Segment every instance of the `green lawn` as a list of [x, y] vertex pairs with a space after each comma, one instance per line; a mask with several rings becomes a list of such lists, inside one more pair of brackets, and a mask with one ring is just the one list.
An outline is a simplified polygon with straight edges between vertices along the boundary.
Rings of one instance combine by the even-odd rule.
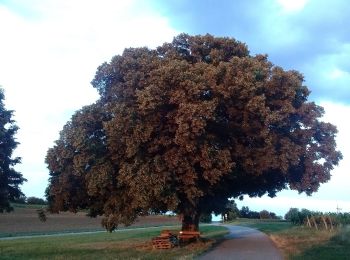
[[198, 243], [185, 246], [181, 248], [177, 248], [166, 250], [159, 250], [153, 249], [150, 242], [152, 237], [159, 235], [161, 228], [154, 228], [131, 230], [109, 233], [105, 233], [43, 237], [24, 239], [4, 240], [0, 241], [0, 259], [171, 259], [175, 258], [190, 259], [210, 248], [215, 239], [219, 239], [224, 236], [227, 232], [226, 228], [214, 226], [202, 226], [200, 229], [204, 240]]
[[[101, 233], [43, 237], [24, 239], [0, 240], [0, 259], [112, 259], [192, 259], [210, 248], [215, 242], [220, 240], [228, 232], [224, 227], [210, 226], [201, 226], [200, 230], [205, 239], [201, 242], [196, 244], [191, 244], [184, 247], [167, 250], [157, 250], [153, 249], [150, 242], [152, 237], [157, 236], [163, 228], [149, 228], [133, 230], [127, 230], [110, 233], [105, 232]], [[281, 221], [238, 220], [232, 223], [256, 228], [268, 234], [280, 249], [285, 253], [286, 259], [349, 259], [350, 253], [350, 227], [344, 227], [334, 232], [313, 230], [305, 227], [293, 226], [289, 222]], [[171, 227], [172, 231], [180, 228], [178, 227]]]
[[309, 248], [298, 254], [293, 255], [293, 259], [332, 259], [350, 259], [350, 226], [342, 229], [333, 236], [327, 241], [319, 245], [315, 245]]
[[285, 221], [273, 220], [269, 220], [249, 219], [239, 219], [232, 223], [234, 224], [252, 227], [258, 229], [263, 232], [267, 234], [275, 233], [278, 232], [292, 228], [294, 226], [289, 222]]
[[240, 219], [232, 223], [256, 228], [269, 235], [275, 243], [284, 253], [287, 259], [312, 259], [316, 260], [341, 259], [350, 259], [350, 227], [343, 227], [331, 232], [324, 230], [319, 231], [305, 227], [299, 226], [295, 226], [288, 222], [283, 221], [255, 220]]

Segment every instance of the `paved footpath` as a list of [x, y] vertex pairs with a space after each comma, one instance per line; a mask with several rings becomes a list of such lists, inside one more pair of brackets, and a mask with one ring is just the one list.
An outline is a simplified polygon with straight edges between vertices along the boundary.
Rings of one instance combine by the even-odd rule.
[[224, 225], [231, 231], [225, 238], [225, 240], [219, 244], [206, 254], [202, 255], [199, 259], [204, 260], [222, 260], [226, 259], [243, 260], [282, 260], [283, 258], [281, 253], [272, 242], [267, 235], [255, 229], [241, 226]]

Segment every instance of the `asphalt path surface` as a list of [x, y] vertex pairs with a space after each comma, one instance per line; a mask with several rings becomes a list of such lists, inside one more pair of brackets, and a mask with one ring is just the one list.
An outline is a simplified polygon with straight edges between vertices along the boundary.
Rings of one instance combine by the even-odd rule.
[[204, 260], [219, 260], [227, 259], [244, 260], [242, 259], [251, 260], [280, 260], [284, 258], [281, 253], [272, 242], [267, 235], [255, 229], [241, 226], [225, 225], [229, 230], [231, 232], [226, 236], [224, 241], [216, 246], [210, 251], [198, 258]]

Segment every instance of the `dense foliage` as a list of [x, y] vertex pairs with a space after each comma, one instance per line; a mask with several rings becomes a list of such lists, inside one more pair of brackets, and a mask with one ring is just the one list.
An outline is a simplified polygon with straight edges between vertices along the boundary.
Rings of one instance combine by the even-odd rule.
[[26, 203], [29, 204], [44, 205], [48, 204], [47, 203], [44, 199], [32, 196], [30, 198], [29, 196], [26, 200]]
[[46, 159], [50, 173], [50, 181], [46, 194], [52, 211], [67, 210], [75, 211], [81, 208], [89, 208], [91, 216], [105, 214], [103, 225], [109, 230], [115, 229], [120, 223], [130, 224], [140, 215], [147, 214], [150, 210], [163, 212], [171, 210], [183, 216], [183, 229], [198, 229], [199, 216], [203, 213], [220, 213], [224, 210], [229, 198], [236, 198], [246, 194], [251, 196], [274, 195], [279, 191], [288, 187], [309, 194], [317, 190], [320, 184], [330, 180], [330, 172], [342, 156], [336, 149], [335, 136], [337, 131], [334, 126], [319, 120], [324, 113], [323, 108], [312, 102], [306, 102], [310, 91], [303, 84], [303, 76], [296, 71], [286, 71], [268, 61], [267, 56], [261, 55], [251, 56], [245, 44], [230, 38], [216, 38], [210, 35], [192, 36], [181, 34], [170, 43], [166, 43], [154, 50], [146, 48], [130, 48], [99, 67], [92, 84], [99, 92], [100, 98], [97, 102], [78, 111], [64, 127], [54, 147], [49, 150]]
[[231, 221], [239, 217], [240, 217], [240, 213], [238, 208], [237, 205], [234, 200], [229, 200], [231, 201], [228, 201], [224, 209], [221, 214], [222, 216], [223, 221]]
[[21, 195], [20, 197], [16, 198], [11, 201], [13, 203], [21, 204], [25, 204], [27, 199], [25, 195]]
[[199, 221], [199, 222], [204, 223], [211, 223], [212, 221], [212, 214], [210, 213], [204, 213], [202, 214], [201, 215]]
[[265, 210], [263, 210], [259, 212], [260, 219], [270, 219], [272, 218], [269, 211]]
[[272, 212], [267, 211], [269, 210], [262, 210], [259, 212], [251, 210], [247, 206], [243, 206], [239, 212], [238, 211], [239, 215], [237, 215], [241, 218], [258, 219], [281, 219], [282, 217], [276, 215], [276, 213]]
[[350, 224], [350, 212], [341, 213], [329, 212], [326, 213], [322, 212], [312, 211], [307, 209], [303, 209], [299, 210], [298, 208], [290, 208], [288, 212], [285, 215], [285, 219], [291, 222], [296, 225], [303, 225], [307, 222], [307, 217], [318, 217], [323, 216], [330, 217], [332, 220], [333, 224], [337, 225], [341, 224], [342, 225], [346, 225]]
[[18, 144], [15, 139], [15, 135], [18, 129], [12, 117], [14, 112], [6, 109], [3, 102], [5, 97], [2, 89], [0, 87], [0, 213], [12, 211], [13, 209], [10, 204], [10, 202], [21, 197], [23, 194], [19, 187], [25, 180], [21, 173], [17, 172], [13, 167], [20, 162], [20, 157], [12, 158], [12, 154], [14, 150]]

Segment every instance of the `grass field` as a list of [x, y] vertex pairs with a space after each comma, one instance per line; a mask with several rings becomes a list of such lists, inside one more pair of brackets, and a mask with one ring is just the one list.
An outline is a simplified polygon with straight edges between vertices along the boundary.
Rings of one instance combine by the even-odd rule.
[[313, 259], [317, 260], [340, 259], [350, 259], [350, 227], [342, 227], [335, 231], [319, 231], [305, 227], [299, 226], [293, 226], [291, 223], [282, 221], [262, 221], [240, 220], [233, 223], [243, 225], [244, 225], [256, 228], [269, 235], [274, 242], [284, 253], [286, 259]]
[[185, 246], [184, 247], [165, 250], [157, 250], [152, 248], [151, 242], [151, 238], [159, 235], [161, 228], [147, 228], [143, 229], [122, 231], [110, 233], [85, 234], [48, 237], [41, 237], [26, 239], [0, 240], [0, 258], [3, 259], [191, 259], [196, 256], [209, 249], [215, 241], [214, 239], [219, 239], [224, 236], [227, 232], [226, 228], [214, 226], [202, 226], [200, 229], [203, 237], [203, 241]]
[[[37, 205], [28, 207], [16, 207], [15, 212], [0, 215], [0, 237], [13, 236], [14, 240], [0, 240], [0, 259], [122, 259], [191, 259], [209, 249], [215, 241], [220, 241], [227, 232], [224, 227], [201, 226], [201, 230], [204, 240], [199, 243], [169, 250], [153, 250], [151, 244], [151, 238], [157, 236], [164, 227], [149, 228], [134, 230], [123, 230], [111, 233], [104, 232], [100, 233], [44, 237], [39, 237], [28, 239], [17, 239], [16, 236], [21, 235], [65, 233], [71, 231], [77, 232], [82, 231], [102, 230], [99, 218], [93, 219], [86, 217], [84, 213], [73, 214], [68, 212], [57, 215], [48, 215], [48, 222], [40, 222], [36, 213]], [[269, 235], [274, 242], [284, 253], [286, 259], [350, 259], [350, 227], [344, 227], [335, 231], [318, 231], [304, 227], [296, 226], [284, 221], [239, 219], [231, 224], [254, 227]], [[151, 216], [141, 219], [132, 227], [166, 226], [170, 225], [172, 229], [179, 228], [179, 219], [175, 217], [161, 216]]]
[[[85, 212], [72, 213], [64, 212], [57, 214], [47, 214], [47, 222], [40, 222], [36, 209], [43, 207], [39, 205], [28, 205], [14, 204], [15, 209], [13, 212], [9, 213], [0, 214], [0, 237], [17, 236], [29, 235], [62, 233], [73, 232], [96, 231], [102, 231], [104, 230], [101, 225], [101, 217], [93, 218], [87, 217]], [[167, 225], [179, 225], [180, 223], [178, 217], [160, 216], [148, 216], [146, 217], [140, 218], [130, 227], [141, 227]]]
[[[29, 205], [15, 205], [15, 211], [10, 213], [0, 214], [0, 238], [9, 237], [13, 239], [9, 240], [0, 240], [0, 259], [112, 259], [191, 259], [195, 256], [207, 250], [215, 243], [215, 239], [220, 239], [227, 233], [226, 229], [222, 227], [206, 226], [201, 226], [201, 230], [203, 240], [197, 244], [193, 244], [180, 248], [176, 248], [169, 250], [156, 250], [152, 248], [151, 242], [151, 238], [159, 235], [164, 226], [170, 226], [170, 229], [179, 229], [180, 220], [176, 217], [162, 216], [150, 216], [141, 218], [127, 230], [121, 230], [111, 233], [104, 232], [89, 234], [75, 234], [55, 235], [47, 237], [19, 238], [15, 237], [25, 235], [37, 235], [100, 230], [104, 231], [100, 224], [101, 218], [92, 218], [86, 217], [84, 212], [80, 212], [76, 214], [68, 213], [64, 213], [49, 215], [46, 222], [40, 222], [36, 210], [43, 206]], [[131, 230], [140, 227], [145, 227], [147, 228]]]

